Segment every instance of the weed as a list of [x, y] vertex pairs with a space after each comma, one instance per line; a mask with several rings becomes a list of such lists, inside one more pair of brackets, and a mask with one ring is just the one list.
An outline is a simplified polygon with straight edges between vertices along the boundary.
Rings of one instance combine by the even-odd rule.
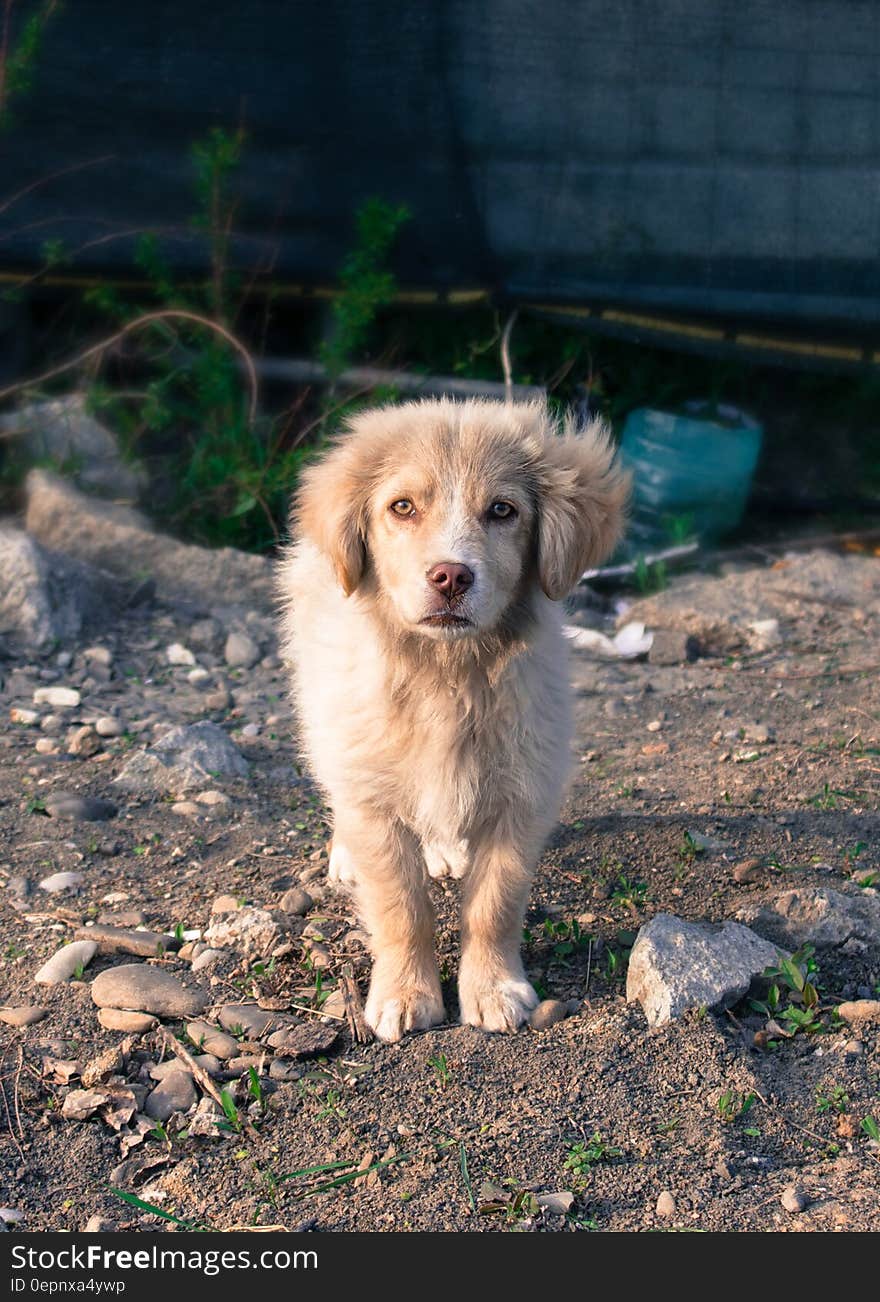
[[827, 1095], [822, 1090], [820, 1086], [816, 1088], [816, 1108], [818, 1113], [824, 1114], [832, 1110], [840, 1114], [845, 1113], [849, 1104], [849, 1098], [844, 1088], [840, 1086], [834, 1086]]
[[[813, 946], [805, 945], [789, 957], [779, 953], [776, 964], [767, 967], [762, 975], [771, 982], [765, 1001], [750, 1000], [752, 1008], [769, 1018], [778, 1018], [793, 1036], [798, 1032], [814, 1033], [825, 1029], [821, 1014], [819, 991], [817, 986], [818, 969], [813, 957]], [[783, 989], [789, 1002], [783, 1007]]]
[[426, 1063], [435, 1071], [440, 1089], [445, 1091], [450, 1085], [452, 1078], [452, 1072], [445, 1053], [440, 1052], [435, 1055], [428, 1058]]
[[647, 885], [642, 882], [630, 881], [626, 876], [620, 875], [610, 897], [612, 904], [627, 908], [631, 912], [636, 912], [637, 908], [645, 902], [647, 894]]
[[472, 1185], [469, 1174], [465, 1147], [462, 1140], [459, 1145], [460, 1151], [460, 1169], [462, 1178], [467, 1194], [471, 1211], [476, 1211], [476, 1205]]
[[14, 46], [8, 43], [8, 29], [15, 0], [7, 0], [4, 17], [7, 29], [0, 52], [0, 130], [8, 129], [14, 121], [10, 106], [11, 100], [25, 97], [31, 91], [35, 67], [38, 60], [47, 26], [51, 18], [61, 7], [57, 0], [46, 0], [37, 7], [36, 11], [25, 19]]
[[756, 1094], [752, 1093], [741, 1095], [731, 1090], [726, 1090], [717, 1100], [716, 1107], [721, 1121], [725, 1124], [732, 1124], [735, 1119], [745, 1117], [754, 1105], [757, 1100]]
[[564, 1169], [571, 1172], [578, 1178], [585, 1178], [593, 1165], [610, 1161], [622, 1155], [622, 1150], [607, 1143], [603, 1140], [599, 1131], [595, 1131], [590, 1141], [579, 1141], [570, 1146], [564, 1164]]
[[110, 1187], [108, 1191], [111, 1195], [141, 1211], [151, 1214], [180, 1227], [182, 1231], [195, 1232], [209, 1232], [212, 1227], [205, 1222], [193, 1220], [185, 1220], [150, 1203], [129, 1192]]
[[216, 1122], [218, 1128], [237, 1134], [241, 1133], [243, 1129], [243, 1124], [234, 1100], [229, 1089], [225, 1088], [220, 1091], [220, 1100], [226, 1120]]
[[262, 1111], [265, 1106], [263, 1088], [256, 1070], [252, 1065], [248, 1070], [248, 1092], [253, 1100], [254, 1100]]
[[644, 556], [639, 556], [635, 562], [633, 574], [633, 582], [640, 594], [647, 595], [663, 591], [667, 585], [668, 579], [666, 566], [663, 561], [648, 563]]
[[867, 1115], [862, 1120], [860, 1129], [868, 1136], [868, 1138], [876, 1143], [880, 1143], [880, 1127], [873, 1115]]

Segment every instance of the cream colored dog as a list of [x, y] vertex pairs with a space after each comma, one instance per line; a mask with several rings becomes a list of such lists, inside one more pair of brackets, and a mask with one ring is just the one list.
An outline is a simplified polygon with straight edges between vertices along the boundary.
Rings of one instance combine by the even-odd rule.
[[294, 539], [279, 573], [287, 654], [294, 667], [295, 696], [305, 754], [333, 809], [334, 823], [332, 870], [351, 883], [375, 958], [365, 1017], [377, 1035], [387, 1042], [444, 1020], [428, 878], [449, 875], [463, 879], [459, 1005], [462, 1021], [492, 1031], [515, 1031], [538, 1001], [519, 958], [521, 930], [532, 874], [556, 816], [570, 766], [571, 706], [559, 605], [585, 568], [604, 558], [620, 535], [627, 489], [603, 427], [596, 421], [578, 434], [568, 421], [560, 431], [542, 405], [428, 401], [372, 410], [353, 418], [349, 431], [325, 458], [305, 471], [294, 509]]

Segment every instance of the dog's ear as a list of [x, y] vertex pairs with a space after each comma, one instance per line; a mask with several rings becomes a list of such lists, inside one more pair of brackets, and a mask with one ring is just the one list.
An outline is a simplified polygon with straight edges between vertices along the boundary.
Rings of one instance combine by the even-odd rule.
[[366, 518], [369, 490], [369, 477], [364, 461], [351, 443], [344, 441], [336, 446], [324, 459], [303, 471], [294, 502], [293, 517], [295, 534], [309, 539], [331, 560], [339, 583], [346, 596], [351, 595], [361, 582], [366, 564]]
[[573, 589], [584, 570], [598, 564], [610, 554], [623, 532], [631, 478], [619, 467], [607, 427], [600, 420], [595, 420], [578, 433], [569, 422], [561, 435], [551, 431], [545, 433], [538, 474], [537, 566], [539, 579], [544, 592], [552, 600], [561, 600]]

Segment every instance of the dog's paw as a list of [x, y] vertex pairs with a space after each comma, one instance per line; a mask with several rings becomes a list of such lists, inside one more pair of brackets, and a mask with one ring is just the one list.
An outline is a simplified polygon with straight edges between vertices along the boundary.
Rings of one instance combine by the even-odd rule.
[[470, 850], [466, 839], [451, 843], [430, 843], [423, 846], [424, 859], [429, 876], [434, 879], [452, 878], [459, 879], [465, 875], [470, 865]]
[[493, 980], [484, 976], [471, 978], [465, 970], [460, 977], [459, 990], [461, 1022], [490, 1032], [514, 1032], [527, 1020], [531, 1011], [539, 1002], [536, 993], [525, 977], [512, 974], [503, 974]]
[[407, 1031], [425, 1029], [444, 1022], [446, 1014], [439, 988], [433, 990], [422, 987], [408, 987], [374, 975], [365, 1007], [365, 1019], [377, 1038], [388, 1043], [398, 1042]]
[[354, 861], [350, 853], [344, 845], [334, 838], [330, 851], [328, 870], [328, 881], [342, 888], [351, 889], [356, 881], [356, 870]]

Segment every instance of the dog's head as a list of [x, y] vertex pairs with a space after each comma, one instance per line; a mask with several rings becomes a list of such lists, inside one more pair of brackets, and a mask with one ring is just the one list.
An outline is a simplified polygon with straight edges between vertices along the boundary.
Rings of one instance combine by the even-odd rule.
[[569, 420], [560, 428], [541, 405], [442, 400], [375, 409], [356, 416], [340, 442], [322, 461], [305, 470], [295, 506], [295, 528], [328, 555], [344, 594], [370, 591], [399, 625], [432, 638], [453, 639], [481, 636], [495, 628], [533, 584], [554, 601], [568, 594], [585, 568], [601, 561], [613, 549], [622, 528], [628, 483], [616, 464], [607, 432], [598, 420], [577, 433]]

